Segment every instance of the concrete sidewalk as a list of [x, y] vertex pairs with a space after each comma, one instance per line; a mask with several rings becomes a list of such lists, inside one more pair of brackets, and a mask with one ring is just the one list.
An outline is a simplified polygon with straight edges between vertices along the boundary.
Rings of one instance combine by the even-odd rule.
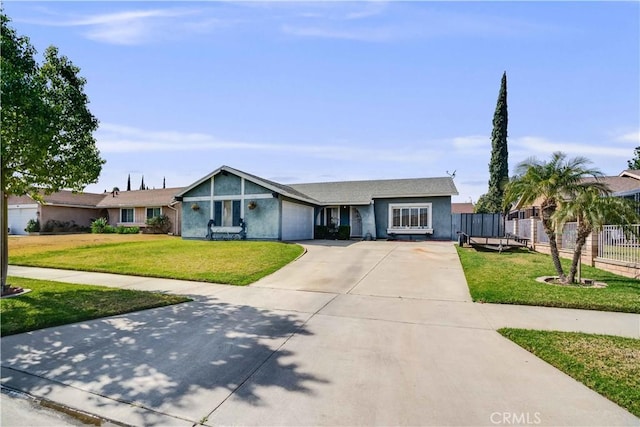
[[506, 417], [524, 417], [539, 425], [640, 425], [634, 416], [497, 334], [495, 328], [506, 326], [583, 331], [640, 337], [640, 315], [481, 304], [472, 304], [455, 250], [450, 243], [361, 242], [345, 246], [306, 245], [308, 253], [296, 262], [247, 288], [189, 282], [10, 266], [10, 275], [186, 294], [194, 298], [193, 302], [6, 337], [2, 341], [2, 384], [128, 425], [433, 425], [503, 425]]

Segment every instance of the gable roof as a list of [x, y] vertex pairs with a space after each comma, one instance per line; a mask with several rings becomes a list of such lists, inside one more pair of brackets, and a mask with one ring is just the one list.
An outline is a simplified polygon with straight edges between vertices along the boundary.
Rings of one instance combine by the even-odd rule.
[[38, 202], [28, 195], [20, 196], [9, 196], [9, 204], [15, 204], [40, 203], [53, 206], [67, 206], [74, 207], [95, 208], [98, 202], [99, 202], [104, 198], [104, 194], [88, 193], [77, 193], [67, 190], [63, 190], [50, 194], [45, 194], [41, 191], [42, 202]]
[[114, 194], [108, 193], [101, 195], [101, 200], [97, 203], [97, 207], [102, 208], [142, 207], [154, 207], [167, 206], [173, 203], [176, 194], [183, 190], [183, 187], [171, 188], [146, 190], [121, 191]]
[[464, 203], [451, 203], [451, 206], [452, 214], [470, 213], [474, 213], [474, 205], [475, 204], [466, 202]]
[[287, 197], [318, 205], [347, 204], [358, 204], [363, 205], [370, 204], [374, 198], [415, 197], [448, 196], [459, 194], [451, 177], [355, 181], [326, 182], [314, 183], [293, 184], [285, 185], [272, 181], [223, 165], [178, 193], [175, 197], [180, 197], [222, 171], [226, 171], [254, 182], [270, 190], [281, 194]]
[[459, 194], [451, 177], [439, 177], [437, 178], [424, 178], [354, 181], [328, 182], [301, 184], [291, 184], [290, 187], [328, 205], [335, 204], [370, 204], [375, 198], [415, 197], [449, 196]]
[[628, 177], [640, 180], [640, 170], [639, 170], [627, 169], [629, 170], [622, 171], [619, 176], [622, 177]]
[[189, 191], [223, 171], [225, 171], [244, 178], [270, 190], [281, 194], [287, 197], [314, 204], [318, 204], [318, 201], [289, 186], [277, 183], [230, 167], [225, 165], [224, 165], [205, 176], [188, 187], [184, 188], [175, 197], [181, 197]]

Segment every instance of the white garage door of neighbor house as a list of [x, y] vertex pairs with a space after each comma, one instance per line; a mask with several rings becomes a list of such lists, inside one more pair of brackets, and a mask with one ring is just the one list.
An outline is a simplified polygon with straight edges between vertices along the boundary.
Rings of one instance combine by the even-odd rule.
[[29, 220], [33, 219], [37, 219], [37, 207], [14, 207], [8, 206], [8, 220], [9, 230], [10, 234], [17, 234], [22, 235], [26, 234], [25, 229]]
[[282, 240], [290, 241], [293, 240], [304, 240], [313, 239], [313, 221], [314, 211], [313, 207], [298, 204], [285, 201], [282, 202]]

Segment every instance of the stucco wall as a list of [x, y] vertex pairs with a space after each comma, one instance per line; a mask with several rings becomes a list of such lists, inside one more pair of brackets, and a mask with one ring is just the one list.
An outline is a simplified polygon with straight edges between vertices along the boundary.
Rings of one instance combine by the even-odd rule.
[[[205, 201], [203, 202], [192, 202], [182, 203], [182, 228], [181, 232], [183, 238], [195, 238], [204, 239], [208, 233], [207, 224], [212, 215], [210, 207], [210, 202]], [[199, 210], [193, 210], [191, 206], [195, 204], [199, 206]]]
[[196, 187], [190, 190], [185, 196], [193, 197], [204, 196], [210, 196], [211, 192], [211, 181], [212, 180], [208, 179]]
[[[235, 175], [229, 173], [225, 175], [221, 173], [214, 177], [214, 193], [216, 196], [237, 195], [241, 195], [241, 178]], [[188, 194], [191, 196], [191, 192]]]
[[[451, 196], [443, 197], [411, 198], [383, 199], [375, 199], [374, 204], [377, 238], [387, 238], [388, 219], [389, 215], [389, 205], [399, 203], [432, 203], [432, 219], [433, 235], [429, 236], [430, 239], [447, 240], [451, 240]], [[404, 238], [400, 234], [398, 238]]]
[[247, 239], [279, 239], [280, 233], [280, 204], [278, 199], [274, 198], [268, 199], [256, 199], [256, 209], [250, 210], [245, 205], [245, 219], [247, 226]]
[[268, 194], [272, 191], [268, 189], [250, 181], [246, 180], [245, 181], [245, 194], [247, 195], [264, 194]]
[[90, 226], [92, 220], [97, 218], [99, 210], [91, 208], [85, 208], [67, 207], [42, 205], [40, 208], [40, 223], [43, 228], [49, 220], [53, 220], [63, 222], [69, 222], [73, 221], [80, 226]]

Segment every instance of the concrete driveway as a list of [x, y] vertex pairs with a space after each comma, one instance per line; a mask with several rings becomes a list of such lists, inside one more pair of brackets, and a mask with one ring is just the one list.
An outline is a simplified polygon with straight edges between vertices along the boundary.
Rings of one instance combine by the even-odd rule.
[[[305, 256], [252, 286], [242, 288], [188, 282], [11, 267], [10, 274], [40, 276], [55, 275], [58, 280], [85, 283], [97, 281], [107, 285], [191, 294], [194, 302], [7, 337], [2, 340], [2, 384], [128, 425], [445, 425], [497, 425], [524, 424], [547, 425], [640, 425], [634, 416], [499, 335], [494, 329], [505, 319], [504, 313], [487, 310], [491, 305], [472, 304], [461, 267], [452, 243], [349, 242], [345, 243], [308, 242]], [[558, 313], [550, 327], [582, 315], [579, 310]], [[637, 316], [616, 317], [624, 331], [632, 327]]]

